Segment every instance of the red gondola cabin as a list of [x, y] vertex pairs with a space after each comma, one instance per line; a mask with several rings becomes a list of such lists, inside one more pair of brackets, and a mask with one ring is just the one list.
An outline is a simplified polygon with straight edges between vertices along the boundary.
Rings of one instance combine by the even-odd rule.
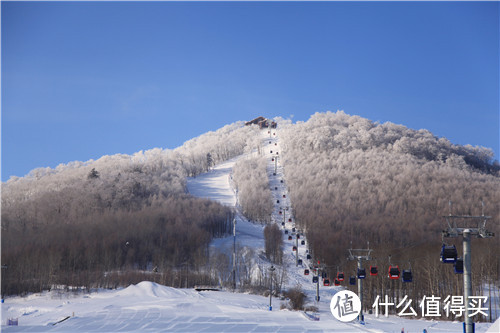
[[399, 279], [400, 275], [400, 271], [398, 266], [389, 266], [389, 269], [388, 274], [390, 279], [394, 279], [395, 280]]

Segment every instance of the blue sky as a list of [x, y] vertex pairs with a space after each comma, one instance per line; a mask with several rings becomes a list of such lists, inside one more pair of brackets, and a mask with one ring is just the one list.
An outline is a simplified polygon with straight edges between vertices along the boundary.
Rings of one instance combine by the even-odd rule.
[[75, 160], [84, 161], [115, 153], [131, 153], [156, 147], [174, 148], [191, 138], [238, 120], [248, 120], [260, 115], [271, 117], [294, 115], [294, 121], [306, 120], [315, 112], [343, 110], [347, 113], [382, 122], [389, 121], [417, 129], [424, 128], [455, 143], [491, 147], [499, 159], [499, 2], [146, 2], [1, 2], [2, 182], [13, 175], [22, 176], [37, 167], [52, 167]]

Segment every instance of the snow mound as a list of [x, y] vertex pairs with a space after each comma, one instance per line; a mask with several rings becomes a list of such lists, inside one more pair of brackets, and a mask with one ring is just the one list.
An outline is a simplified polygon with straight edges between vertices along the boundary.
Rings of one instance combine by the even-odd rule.
[[143, 281], [135, 285], [131, 285], [117, 293], [119, 296], [123, 296], [144, 297], [149, 297], [174, 298], [183, 297], [186, 295], [183, 291], [173, 288], [165, 286], [160, 285], [156, 283], [148, 281]]
[[492, 324], [486, 332], [488, 333], [492, 332], [490, 333], [500, 332], [500, 318], [499, 318]]

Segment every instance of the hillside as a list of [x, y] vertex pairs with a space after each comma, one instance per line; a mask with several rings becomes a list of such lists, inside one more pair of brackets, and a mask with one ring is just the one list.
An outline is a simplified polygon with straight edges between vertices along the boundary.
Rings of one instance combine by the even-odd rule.
[[[491, 150], [481, 147], [455, 145], [424, 130], [418, 131], [390, 123], [380, 124], [355, 116], [350, 116], [340, 111], [336, 113], [317, 113], [308, 122], [278, 128], [283, 147], [281, 157], [297, 224], [305, 230], [312, 256], [328, 264], [330, 276], [341, 270], [353, 276], [356, 271], [355, 262], [347, 260], [349, 248], [371, 248], [374, 260], [366, 264], [378, 266], [379, 272], [387, 272], [391, 264], [413, 271], [413, 283], [400, 285], [401, 290], [416, 300], [430, 294], [444, 296], [452, 292], [462, 293], [463, 284], [460, 278], [454, 278], [453, 268], [438, 261], [442, 243], [457, 245], [458, 257], [462, 256], [461, 238], [441, 239], [441, 232], [447, 225], [442, 215], [481, 215], [483, 201], [485, 215], [492, 215], [487, 228], [499, 235], [500, 181], [497, 162], [493, 163]], [[473, 294], [482, 294], [485, 283], [499, 282], [498, 237], [472, 241], [473, 252], [472, 269]], [[378, 278], [367, 280], [369, 303], [386, 290], [395, 290], [394, 281]]]
[[[437, 330], [442, 331], [456, 331], [462, 328], [460, 322], [417, 320], [406, 319], [392, 315], [388, 318], [367, 314], [365, 326], [358, 323], [342, 323], [334, 319], [330, 312], [329, 304], [332, 294], [343, 287], [320, 287], [321, 302], [313, 302], [316, 287], [303, 272], [305, 268], [312, 268], [315, 260], [307, 260], [306, 251], [311, 245], [308, 238], [301, 238], [307, 242], [305, 246], [300, 245], [298, 253], [304, 263], [295, 268], [295, 254], [287, 248], [295, 243], [288, 241], [287, 236], [280, 233], [284, 243], [282, 265], [278, 265], [274, 278], [275, 288], [289, 289], [299, 283], [308, 297], [308, 303], [319, 307], [316, 315], [321, 321], [311, 321], [299, 312], [276, 311], [288, 301], [273, 298], [273, 312], [267, 310], [269, 298], [261, 296], [223, 292], [197, 292], [191, 289], [174, 289], [148, 282], [144, 282], [114, 291], [95, 291], [89, 294], [68, 294], [63, 291], [56, 290], [27, 298], [9, 297], [2, 308], [2, 317], [19, 318], [19, 325], [38, 331], [66, 330], [71, 331], [105, 330], [110, 331], [154, 331], [165, 329], [169, 331], [267, 331], [343, 331], [398, 332], [403, 328], [407, 331]], [[242, 290], [251, 285], [267, 288], [269, 277], [267, 273], [271, 262], [262, 256], [266, 252], [263, 237], [264, 224], [250, 222], [241, 214], [244, 210], [241, 201], [236, 199], [236, 193], [247, 197], [248, 201], [260, 200], [259, 194], [271, 189], [271, 220], [289, 232], [295, 226], [295, 213], [288, 188], [290, 179], [284, 177], [284, 167], [275, 156], [283, 156], [282, 146], [284, 142], [277, 136], [269, 138], [269, 134], [264, 131], [259, 134], [260, 146], [251, 154], [244, 154], [217, 165], [208, 172], [187, 179], [188, 192], [202, 198], [210, 199], [236, 210], [238, 262], [237, 287]], [[218, 283], [224, 284], [231, 280], [230, 254], [232, 253], [233, 237], [229, 235], [211, 240], [209, 252], [216, 261], [210, 264], [215, 268]], [[161, 271], [135, 277], [154, 281], [162, 275]], [[241, 188], [252, 188], [251, 183], [267, 183], [267, 188], [253, 186], [255, 192], [249, 195]], [[477, 324], [476, 331], [485, 332], [490, 324]], [[277, 287], [280, 275], [284, 276], [284, 284]], [[2, 330], [11, 331], [16, 329], [3, 326]], [[239, 167], [240, 177], [233, 175]], [[51, 325], [69, 316], [64, 322]], [[168, 280], [161, 283], [171, 284]], [[282, 210], [286, 205], [290, 209]]]
[[[440, 216], [448, 213], [448, 200], [453, 202], [453, 214], [480, 214], [480, 200], [485, 203], [485, 212], [498, 221], [500, 217], [496, 203], [500, 201], [498, 165], [492, 161], [492, 152], [486, 148], [455, 145], [424, 130], [416, 131], [400, 125], [375, 123], [360, 117], [328, 112], [313, 115], [309, 121], [295, 124], [276, 117], [277, 128], [270, 130], [236, 123], [193, 139], [173, 151], [157, 149], [135, 154], [108, 156], [95, 161], [69, 163], [54, 169], [37, 169], [24, 178], [11, 179], [2, 186], [2, 263], [8, 263], [8, 273], [2, 276], [2, 295], [39, 291], [58, 285], [113, 288], [147, 280], [175, 287], [191, 287], [197, 284], [209, 284], [232, 288], [232, 220], [237, 219], [237, 289], [264, 293], [271, 277], [279, 293], [300, 284], [311, 302], [316, 289], [304, 272], [320, 260], [327, 276], [333, 280], [339, 270], [352, 276], [355, 264], [346, 260], [347, 248], [371, 245], [381, 273], [387, 270], [389, 261], [414, 270], [414, 284], [396, 287], [381, 276], [367, 280], [365, 297], [370, 305], [376, 295], [390, 290], [397, 301], [403, 292], [416, 299], [429, 294], [444, 295], [449, 291], [462, 292], [459, 279], [449, 279], [450, 270], [439, 263], [440, 233], [444, 223]], [[483, 294], [485, 285], [499, 280], [498, 243], [494, 238], [473, 243], [475, 259], [473, 265], [474, 294]], [[296, 252], [291, 250], [296, 240], [289, 241], [294, 228], [300, 229], [301, 239]], [[272, 278], [267, 271], [272, 262], [278, 269]], [[489, 229], [498, 233], [498, 224], [492, 223]], [[330, 291], [322, 290], [322, 297], [328, 297]], [[304, 262], [297, 267], [297, 257]], [[327, 304], [318, 303], [325, 311]]]
[[[177, 268], [189, 261], [194, 275], [208, 283], [210, 279], [198, 268], [209, 261], [206, 246], [213, 239], [231, 231], [229, 223], [232, 212], [225, 207], [207, 200], [196, 199], [186, 193], [186, 177], [200, 174], [216, 164], [254, 149], [256, 128], [245, 126], [240, 121], [190, 140], [176, 150], [153, 149], [129, 155], [119, 154], [85, 162], [77, 161], [51, 168], [37, 168], [23, 178], [15, 177], [2, 184], [2, 264], [10, 267], [2, 280], [2, 295], [17, 294], [29, 291], [40, 291], [54, 284], [83, 285], [87, 287], [110, 287], [139, 281], [143, 271], [157, 267], [165, 274], [158, 282], [179, 286], [187, 272]], [[128, 271], [127, 276], [112, 273], [103, 277], [107, 272]]]

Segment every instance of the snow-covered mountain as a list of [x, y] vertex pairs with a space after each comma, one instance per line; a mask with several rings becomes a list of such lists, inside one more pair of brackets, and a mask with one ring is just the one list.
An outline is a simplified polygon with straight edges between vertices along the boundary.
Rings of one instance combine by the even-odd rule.
[[[352, 276], [354, 263], [345, 261], [349, 241], [363, 245], [368, 241], [377, 255], [381, 272], [386, 271], [385, 262], [388, 254], [395, 260], [410, 262], [417, 280], [410, 295], [416, 298], [434, 289], [421, 289], [432, 279], [445, 282], [449, 273], [437, 263], [419, 271], [420, 265], [439, 255], [438, 250], [420, 251], [435, 244], [439, 234], [439, 222], [435, 222], [451, 198], [456, 210], [467, 213], [474, 210], [476, 195], [494, 211], [488, 212], [496, 222], [499, 216], [494, 203], [500, 201], [498, 169], [488, 148], [456, 146], [425, 131], [416, 131], [392, 124], [378, 124], [362, 118], [338, 112], [314, 115], [308, 122], [295, 124], [276, 117], [277, 128], [261, 128], [239, 122], [191, 140], [174, 151], [157, 149], [135, 154], [108, 156], [95, 161], [71, 163], [54, 169], [35, 170], [26, 177], [8, 180], [2, 187], [2, 263], [9, 263], [2, 280], [2, 293], [18, 293], [40, 290], [55, 284], [82, 285], [88, 288], [125, 286], [145, 279], [176, 287], [187, 287], [197, 284], [214, 284], [232, 289], [232, 252], [236, 248], [237, 289], [264, 292], [273, 278], [274, 290], [283, 292], [298, 285], [308, 297], [307, 306], [316, 307], [321, 319], [320, 323], [310, 322], [303, 316], [282, 311], [276, 316], [267, 314], [259, 296], [216, 296], [207, 292], [184, 291], [179, 297], [194, 297], [197, 301], [187, 302], [184, 308], [168, 309], [177, 319], [165, 322], [166, 314], [149, 300], [140, 300], [135, 315], [149, 315], [152, 308], [156, 319], [151, 323], [134, 324], [122, 317], [129, 307], [118, 301], [95, 311], [77, 310], [85, 312], [85, 320], [74, 316], [50, 329], [89, 330], [89, 319], [100, 329], [107, 327], [96, 313], [104, 313], [112, 321], [108, 330], [156, 330], [161, 323], [173, 331], [184, 329], [200, 331], [203, 326], [210, 331], [233, 330], [276, 331], [278, 327], [349, 331], [399, 331], [403, 326], [420, 332], [423, 328], [458, 329], [461, 323], [441, 323], [368, 317], [367, 325], [342, 325], [329, 314], [329, 301], [335, 291], [348, 287], [347, 280], [339, 287], [321, 286], [319, 302], [315, 302], [316, 284], [311, 283], [312, 271], [318, 260], [332, 283], [338, 270]], [[474, 251], [489, 252], [474, 266], [483, 273], [474, 277], [479, 295], [485, 282], [498, 281], [498, 261], [491, 250], [498, 242], [475, 245]], [[221, 297], [234, 299], [235, 307], [224, 308], [227, 325], [220, 326], [221, 317], [209, 324], [205, 316], [184, 314], [197, 309], [208, 316], [212, 303], [221, 309]], [[282, 256], [271, 260], [264, 236], [265, 224], [278, 226]], [[171, 302], [182, 302], [161, 285], [140, 283], [135, 289], [161, 290], [161, 295], [143, 295]], [[36, 326], [54, 323], [59, 319], [41, 315], [40, 304], [35, 312], [26, 312], [26, 320]], [[371, 302], [377, 292], [387, 290], [387, 282], [381, 278], [367, 281], [367, 300]], [[24, 298], [7, 298], [7, 316], [20, 316]], [[249, 312], [258, 319], [246, 320], [237, 316], [237, 312]], [[32, 302], [45, 302], [51, 293], [31, 298]], [[30, 282], [18, 283], [23, 274], [28, 274]], [[400, 292], [410, 293], [411, 288], [401, 285]], [[233, 218], [236, 222], [236, 244], [233, 237]], [[494, 298], [499, 287], [490, 284]], [[485, 331], [489, 325], [478, 325], [478, 331]], [[273, 274], [268, 270], [272, 263], [277, 268]], [[183, 326], [185, 321], [203, 324]], [[94, 303], [89, 300], [81, 299], [82, 304]], [[45, 248], [44, 255], [33, 255]], [[435, 276], [427, 275], [431, 266]], [[421, 256], [413, 255], [416, 248]], [[303, 274], [310, 268], [311, 275]]]

